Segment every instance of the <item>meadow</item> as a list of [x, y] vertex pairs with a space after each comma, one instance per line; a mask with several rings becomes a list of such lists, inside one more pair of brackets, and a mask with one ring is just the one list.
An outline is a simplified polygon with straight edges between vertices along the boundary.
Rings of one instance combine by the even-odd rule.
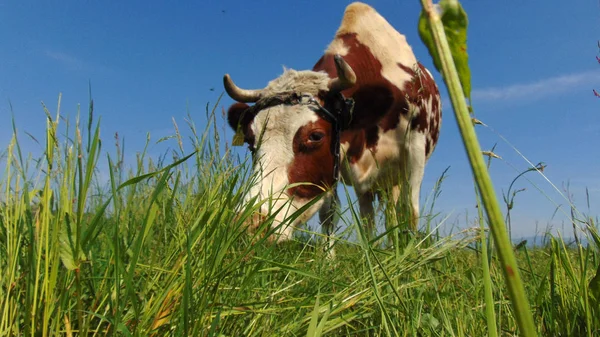
[[[135, 164], [128, 166], [122, 138], [103, 135], [90, 98], [88, 111], [70, 118], [61, 114], [60, 95], [55, 112], [43, 106], [46, 118], [46, 134], [30, 135], [13, 123], [13, 138], [0, 152], [0, 163], [5, 167], [0, 177], [0, 336], [434, 336], [597, 336], [600, 332], [600, 240], [598, 218], [571, 205], [571, 225], [576, 235], [574, 240], [549, 233], [542, 235], [540, 245], [511, 244], [506, 233], [512, 225], [510, 215], [518, 191], [509, 186], [504, 200], [506, 214], [501, 214], [475, 132], [470, 107], [470, 76], [466, 45], [467, 15], [457, 1], [440, 1], [441, 13], [427, 0], [421, 0], [423, 8], [418, 30], [445, 82], [473, 174], [473, 199], [477, 204], [476, 213], [450, 235], [439, 230], [445, 219], [434, 206], [444, 187], [444, 175], [440, 176], [423, 207], [419, 232], [407, 231], [410, 215], [406, 208], [384, 202], [378, 217], [387, 219], [383, 231], [373, 238], [366, 234], [358, 210], [345, 188], [340, 197], [347, 200], [341, 218], [343, 233], [336, 238], [334, 259], [325, 251], [320, 229], [300, 228], [293, 241], [276, 245], [267, 238], [277, 229], [272, 216], [266, 217], [255, 233], [248, 233], [243, 223], [261, 206], [241, 201], [256, 178], [252, 173], [249, 156], [239, 157], [221, 140], [215, 108], [206, 108], [206, 122], [198, 129], [191, 115], [187, 120], [190, 137], [184, 138], [175, 124], [173, 135], [155, 141], [148, 135], [146, 147], [135, 150]], [[23, 137], [31, 138], [45, 150], [39, 158], [22, 150]], [[172, 142], [172, 148], [157, 158], [147, 152], [151, 142]], [[527, 168], [523, 173], [542, 174], [543, 166]]]
[[[123, 145], [118, 138], [111, 147], [100, 139], [100, 123], [94, 119], [92, 101], [88, 112], [72, 120], [55, 111], [45, 109], [47, 121], [46, 135], [36, 135], [46, 151], [40, 159], [21, 152], [16, 125], [13, 139], [2, 152], [0, 227], [0, 336], [389, 336], [520, 336], [499, 263], [482, 214], [473, 219], [475, 228], [442, 236], [436, 228], [442, 219], [436, 216], [435, 199], [444, 186], [441, 177], [423, 211], [421, 231], [415, 235], [404, 231], [408, 217], [405, 210], [392, 206], [387, 210], [397, 215], [396, 224], [380, 237], [368, 240], [354, 205], [349, 200], [342, 222], [354, 239], [341, 236], [337, 242], [335, 259], [328, 259], [318, 239], [321, 235], [302, 228], [294, 241], [278, 245], [264, 239], [274, 230], [268, 217], [256, 235], [248, 235], [242, 223], [257, 206], [245, 205], [238, 214], [236, 209], [253, 178], [247, 158], [238, 158], [220, 143], [215, 112], [206, 108], [208, 124], [198, 129], [189, 118], [188, 126], [193, 136], [184, 140], [177, 131], [171, 141], [179, 145], [159, 158], [151, 158], [144, 149], [136, 151], [137, 165], [125, 167]], [[537, 332], [545, 336], [591, 336], [600, 332], [600, 241], [596, 219], [588, 215], [573, 218], [574, 225], [584, 229], [589, 245], [578, 241], [568, 244], [560, 237], [546, 236], [542, 246], [518, 245], [514, 247]], [[109, 182], [103, 184], [98, 166], [101, 161], [108, 163]], [[393, 249], [373, 243], [385, 235], [395, 238]], [[183, 144], [196, 150], [184, 154]]]

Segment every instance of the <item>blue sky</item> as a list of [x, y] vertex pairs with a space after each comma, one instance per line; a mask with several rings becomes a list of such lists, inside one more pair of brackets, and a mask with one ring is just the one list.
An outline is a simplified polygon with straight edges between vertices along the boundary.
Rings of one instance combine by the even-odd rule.
[[[227, 72], [242, 87], [261, 87], [282, 72], [282, 65], [300, 70], [312, 67], [335, 33], [347, 1], [262, 1], [201, 1], [180, 3], [152, 1], [66, 1], [60, 2], [0, 1], [0, 148], [6, 148], [12, 133], [10, 103], [26, 150], [40, 154], [39, 146], [23, 137], [25, 130], [42, 140], [45, 121], [41, 101], [53, 110], [61, 92], [63, 114], [75, 115], [78, 102], [85, 108], [88, 98], [88, 83], [91, 82], [96, 114], [102, 117], [102, 137], [106, 148], [110, 149], [115, 131], [127, 140], [126, 150], [130, 157], [142, 150], [148, 131], [154, 141], [173, 133], [172, 118], [183, 128], [188, 110], [197, 125], [204, 125], [204, 110], [207, 103], [214, 104], [222, 91], [222, 75]], [[489, 149], [498, 142], [495, 152], [504, 159], [492, 162], [491, 173], [497, 191], [506, 190], [512, 179], [529, 164], [498, 136], [503, 136], [533, 163], [546, 162], [546, 175], [560, 190], [568, 181], [577, 206], [586, 213], [585, 188], [589, 189], [593, 215], [598, 214], [600, 195], [600, 100], [591, 93], [593, 88], [600, 89], [600, 65], [595, 59], [600, 32], [600, 6], [597, 0], [557, 1], [462, 1], [470, 20], [468, 40], [475, 114], [491, 128], [478, 127], [482, 148]], [[448, 223], [464, 227], [474, 225], [464, 217], [475, 213], [472, 180], [445, 87], [417, 33], [417, 21], [420, 10], [420, 1], [381, 1], [368, 1], [406, 36], [416, 55], [436, 76], [445, 100], [443, 123], [439, 144], [427, 167], [423, 191], [424, 196], [445, 168], [450, 168], [436, 209], [450, 216]], [[552, 219], [557, 204], [565, 205], [565, 200], [541, 177], [530, 173], [529, 178], [543, 193], [523, 179], [516, 187], [528, 189], [519, 195], [513, 213], [515, 235], [532, 235], [537, 226], [544, 229], [549, 224], [561, 229], [564, 218], [560, 212]], [[165, 144], [151, 146], [150, 152], [157, 157], [165, 150]], [[232, 101], [226, 97], [219, 106], [227, 108]]]

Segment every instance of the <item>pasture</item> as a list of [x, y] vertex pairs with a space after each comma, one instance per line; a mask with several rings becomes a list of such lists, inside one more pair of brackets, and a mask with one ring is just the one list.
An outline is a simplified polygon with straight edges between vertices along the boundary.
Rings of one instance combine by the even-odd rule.
[[[197, 137], [187, 140], [174, 137], [173, 142], [194, 146], [195, 152], [188, 154], [178, 150], [157, 160], [137, 151], [137, 167], [122, 167], [122, 144], [117, 142], [105, 159], [100, 156], [99, 123], [90, 116], [77, 117], [77, 124], [61, 119], [59, 111], [47, 111], [47, 133], [41, 140], [48, 152], [43, 158], [30, 158], [20, 151], [18, 135], [3, 152], [4, 174], [0, 183], [4, 199], [0, 214], [0, 251], [1, 335], [44, 336], [54, 335], [187, 336], [322, 336], [480, 336], [490, 334], [486, 314], [492, 312], [500, 336], [518, 335], [513, 312], [492, 243], [475, 226], [472, 230], [443, 237], [433, 232], [410, 236], [397, 229], [398, 245], [393, 249], [380, 249], [367, 240], [352, 202], [348, 203], [346, 226], [357, 233], [357, 240], [339, 240], [336, 259], [328, 260], [315, 238], [321, 234], [306, 231], [293, 241], [280, 245], [267, 242], [262, 235], [248, 236], [234, 210], [251, 177], [243, 158], [237, 158], [218, 144], [215, 113], [208, 111], [210, 123], [199, 130], [190, 122], [188, 126]], [[600, 244], [596, 233], [587, 246], [564, 241], [559, 237], [546, 237], [543, 246], [521, 245], [515, 249], [538, 334], [552, 336], [576, 336], [600, 329], [597, 306]], [[109, 184], [101, 184], [96, 166], [103, 160], [110, 162]], [[494, 308], [485, 308], [486, 278], [489, 286]], [[437, 221], [434, 208], [424, 213], [433, 230]], [[573, 220], [586, 222], [592, 235], [598, 223], [591, 217]], [[269, 231], [269, 218], [261, 229]]]
[[[466, 44], [467, 17], [457, 1], [443, 0], [441, 13], [425, 0], [418, 30], [441, 77], [439, 88], [450, 95], [445, 120], [456, 120], [472, 174], [473, 214], [464, 214], [464, 221], [448, 231], [448, 217], [435, 206], [442, 198], [452, 198], [457, 190], [445, 191], [446, 171], [436, 178], [431, 190], [421, 190], [423, 202], [415, 212], [408, 203], [390, 201], [384, 193], [375, 216], [380, 230], [372, 236], [349, 187], [338, 187], [342, 207], [333, 215], [340, 218], [333, 257], [319, 227], [300, 226], [290, 241], [278, 242], [270, 239], [288, 223], [297, 223], [304, 211], [322, 200], [323, 194], [301, 205], [294, 214], [262, 214], [261, 204], [277, 203], [269, 197], [248, 202], [247, 195], [261, 177], [251, 167], [258, 159], [235, 150], [223, 130], [226, 114], [220, 98], [202, 111], [189, 111], [184, 126], [174, 120], [170, 135], [156, 139], [147, 132], [145, 146], [129, 150], [117, 132], [113, 137], [102, 133], [102, 121], [95, 110], [91, 92], [86, 109], [64, 107], [61, 94], [55, 109], [41, 103], [46, 129], [35, 135], [21, 129], [13, 115], [10, 140], [0, 148], [0, 330], [0, 336], [410, 336], [594, 336], [600, 333], [600, 233], [590, 194], [585, 189], [586, 212], [575, 205], [568, 189], [562, 194], [571, 213], [566, 224], [575, 236], [567, 236], [548, 227], [532, 241], [511, 241], [511, 230], [521, 225], [510, 214], [520, 200], [518, 178], [534, 175], [546, 179], [543, 163], [523, 169], [508, 186], [498, 186], [505, 198], [499, 204], [488, 172], [496, 153], [481, 150], [474, 127], [484, 124], [471, 113], [471, 81]], [[348, 52], [343, 40], [333, 44], [337, 51], [329, 56], [339, 77], [320, 74], [324, 87], [344, 99], [340, 92], [358, 84], [354, 71], [336, 52]], [[441, 99], [437, 91], [420, 110], [436, 110], [430, 116], [423, 114], [423, 130], [435, 129], [434, 137], [437, 142]], [[225, 88], [252, 103], [260, 102], [265, 91], [238, 89], [226, 76]], [[332, 157], [333, 181], [337, 181], [341, 123], [334, 115], [333, 123], [337, 128]], [[149, 149], [158, 144], [168, 144], [168, 150], [158, 156]], [[27, 142], [38, 144], [41, 154], [33, 154], [23, 144]], [[432, 135], [423, 135], [421, 151], [432, 145]], [[380, 90], [403, 90], [405, 82], [399, 82]], [[324, 138], [324, 132], [306, 140], [312, 146]], [[68, 57], [46, 52], [48, 57], [74, 63]], [[329, 112], [311, 96], [312, 109]], [[338, 117], [354, 103], [344, 100]], [[367, 55], [363, 52], [345, 56], [359, 65], [355, 55]], [[369, 54], [374, 64], [384, 59], [375, 54]], [[386, 76], [383, 65], [380, 71], [365, 75]], [[248, 129], [244, 141], [254, 147]], [[403, 65], [392, 59], [388, 65]], [[410, 230], [419, 221], [418, 231]], [[371, 28], [359, 32], [369, 35]]]

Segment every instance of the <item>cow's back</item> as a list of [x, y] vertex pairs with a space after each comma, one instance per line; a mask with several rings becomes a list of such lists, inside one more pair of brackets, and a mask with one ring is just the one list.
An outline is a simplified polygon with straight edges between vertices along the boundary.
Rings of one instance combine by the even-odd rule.
[[[402, 157], [403, 145], [406, 131], [421, 134], [407, 150], [412, 151], [423, 151], [427, 159], [431, 155], [438, 139], [441, 116], [441, 109], [438, 89], [430, 73], [417, 60], [405, 37], [394, 28], [378, 13], [371, 7], [362, 3], [353, 3], [346, 8], [341, 24], [334, 38], [313, 70], [327, 72], [330, 77], [335, 77], [336, 72], [333, 55], [340, 54], [356, 73], [357, 81], [355, 86], [342, 92], [347, 97], [352, 97], [356, 102], [351, 127], [342, 134], [342, 143], [346, 144], [346, 157], [350, 163], [361, 167], [355, 175], [359, 176], [380, 170], [368, 167], [376, 163], [386, 165], [380, 161], [389, 158]], [[369, 180], [376, 177], [363, 177]]]

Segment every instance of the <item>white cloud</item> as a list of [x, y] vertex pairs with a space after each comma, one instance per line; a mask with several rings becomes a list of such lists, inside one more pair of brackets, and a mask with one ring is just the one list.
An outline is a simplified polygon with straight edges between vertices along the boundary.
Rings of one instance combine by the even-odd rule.
[[472, 98], [474, 102], [505, 100], [535, 100], [555, 94], [564, 93], [579, 88], [583, 90], [588, 90], [592, 95], [593, 84], [600, 84], [600, 70], [588, 71], [543, 79], [535, 82], [520, 84], [514, 84], [503, 87], [476, 89], [472, 91]]
[[44, 53], [46, 56], [63, 64], [75, 70], [81, 70], [85, 67], [85, 63], [81, 60], [71, 55], [61, 52], [46, 50]]
[[99, 71], [106, 72], [111, 70], [104, 66], [90, 63], [78, 58], [74, 56], [63, 52], [52, 50], [45, 50], [44, 53], [45, 56], [60, 63], [71, 70], [78, 71]]

